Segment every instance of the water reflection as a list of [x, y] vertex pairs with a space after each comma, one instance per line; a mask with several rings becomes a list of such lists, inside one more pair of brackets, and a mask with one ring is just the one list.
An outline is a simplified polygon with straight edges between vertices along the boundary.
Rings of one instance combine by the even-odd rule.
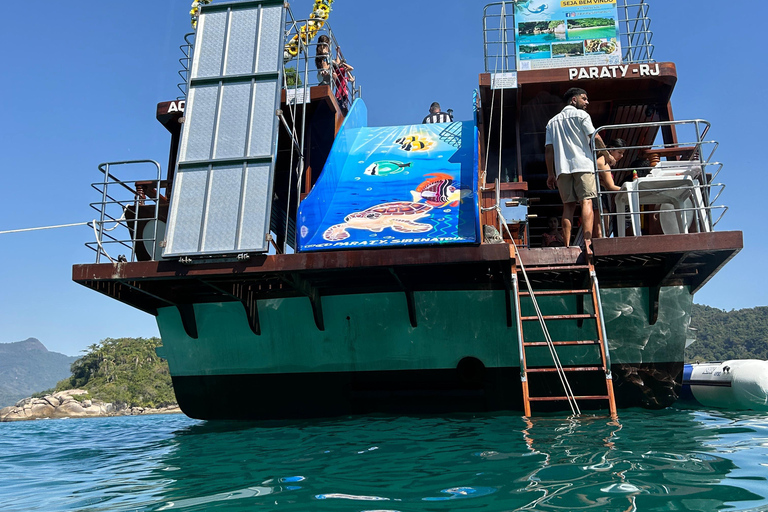
[[367, 417], [308, 423], [256, 424], [198, 424], [176, 431], [170, 440], [171, 449], [162, 456], [156, 478], [173, 480], [164, 486], [156, 510], [337, 510], [518, 510], [713, 510], [728, 506], [739, 510], [768, 504], [764, 465], [768, 460], [768, 424], [762, 418], [729, 416], [671, 409], [662, 411], [624, 411], [619, 422], [599, 417], [565, 418], [561, 417], [477, 416], [442, 418], [417, 418]]

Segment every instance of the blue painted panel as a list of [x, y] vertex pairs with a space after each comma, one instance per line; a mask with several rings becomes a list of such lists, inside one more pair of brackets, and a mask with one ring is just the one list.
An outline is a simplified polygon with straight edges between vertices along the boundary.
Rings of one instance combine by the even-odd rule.
[[313, 251], [422, 245], [479, 243], [479, 218], [477, 202], [477, 128], [473, 122], [383, 127], [367, 127], [367, 111], [362, 100], [356, 100], [338, 135], [322, 173], [312, 191], [302, 204], [299, 213], [299, 251]]

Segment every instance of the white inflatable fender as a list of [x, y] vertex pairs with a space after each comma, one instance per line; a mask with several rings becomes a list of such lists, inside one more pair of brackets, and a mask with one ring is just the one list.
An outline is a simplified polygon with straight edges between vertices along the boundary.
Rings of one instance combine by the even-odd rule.
[[689, 386], [694, 399], [705, 406], [736, 410], [753, 410], [768, 411], [768, 361], [756, 360], [730, 360], [720, 363], [707, 363], [686, 365], [683, 382], [684, 388]]

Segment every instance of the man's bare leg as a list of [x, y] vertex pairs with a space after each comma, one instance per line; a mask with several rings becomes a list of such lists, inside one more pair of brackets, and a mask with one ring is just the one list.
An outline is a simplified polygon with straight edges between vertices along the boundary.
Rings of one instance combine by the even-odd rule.
[[593, 205], [593, 219], [594, 217], [593, 226], [593, 230], [592, 234], [593, 238], [603, 238], [602, 229], [602, 224], [599, 216], [598, 211], [594, 210], [594, 202]]
[[588, 241], [592, 239], [592, 231], [594, 219], [593, 207], [592, 203], [592, 199], [589, 199], [581, 201], [581, 223], [583, 228], [584, 238], [585, 241]]
[[563, 235], [564, 242], [566, 247], [570, 247], [570, 240], [572, 228], [573, 218], [574, 213], [576, 207], [578, 203], [565, 203], [563, 209], [562, 223]]

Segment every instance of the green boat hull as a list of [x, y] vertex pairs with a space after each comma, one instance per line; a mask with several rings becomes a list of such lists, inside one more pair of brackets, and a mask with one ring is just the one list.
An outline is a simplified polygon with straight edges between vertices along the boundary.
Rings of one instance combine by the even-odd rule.
[[[282, 418], [378, 412], [441, 412], [521, 409], [520, 363], [516, 323], [508, 323], [506, 291], [431, 291], [414, 293], [416, 328], [411, 323], [405, 293], [322, 296], [324, 331], [317, 328], [308, 298], [290, 298], [258, 301], [261, 335], [252, 332], [243, 307], [239, 302], [194, 304], [198, 339], [187, 336], [177, 308], [160, 308], [157, 319], [164, 345], [157, 352], [168, 360], [179, 403], [186, 414], [199, 418]], [[693, 296], [687, 286], [661, 288], [657, 321], [652, 326], [650, 293], [647, 288], [602, 289], [603, 310], [619, 406], [665, 407], [675, 400], [680, 381]], [[554, 341], [597, 340], [595, 320], [548, 321], [549, 331]], [[544, 314], [593, 313], [591, 301], [580, 296], [539, 297], [539, 304]], [[596, 345], [559, 347], [558, 354], [563, 366], [593, 364], [600, 359]], [[553, 365], [547, 348], [527, 349], [527, 367]], [[604, 376], [573, 376], [580, 389], [604, 389]], [[551, 374], [530, 385], [541, 393], [558, 393], [559, 384]], [[525, 322], [525, 341], [541, 341], [545, 339], [537, 322]], [[531, 303], [523, 302], [521, 316], [535, 315]], [[247, 411], [240, 406], [247, 398], [255, 401]]]

